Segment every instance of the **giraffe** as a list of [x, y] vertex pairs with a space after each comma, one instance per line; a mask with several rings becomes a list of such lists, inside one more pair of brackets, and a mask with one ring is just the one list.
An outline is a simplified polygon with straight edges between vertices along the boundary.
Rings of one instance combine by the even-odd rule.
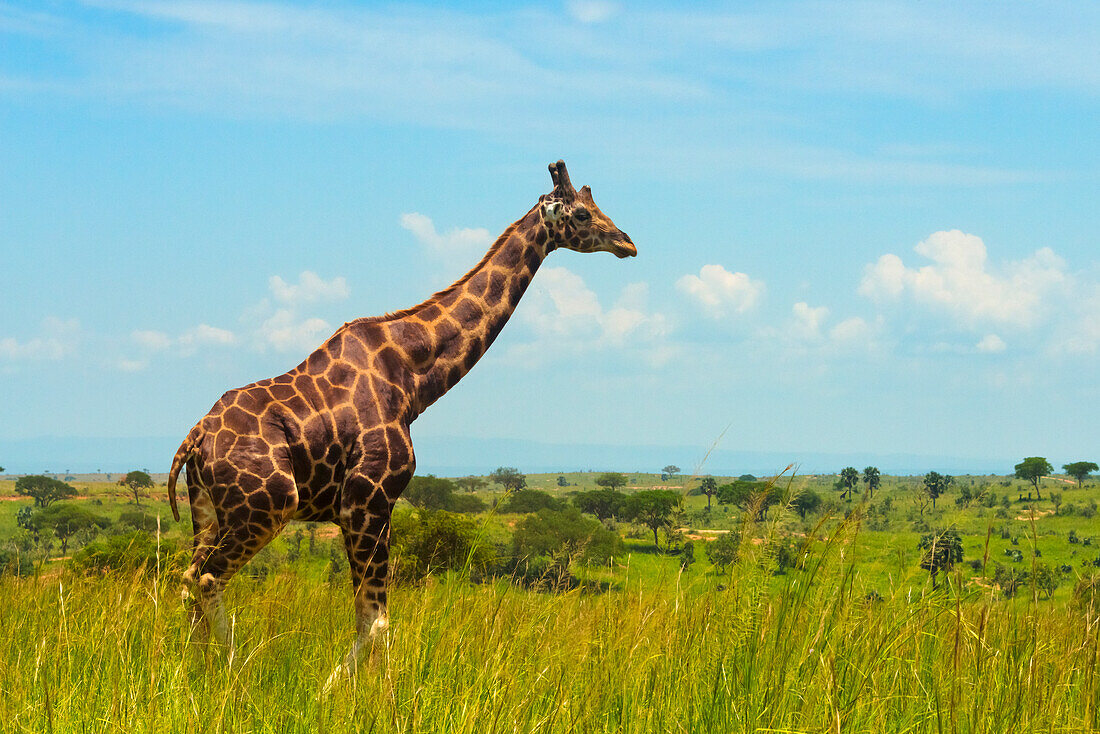
[[478, 264], [455, 283], [416, 306], [378, 317], [362, 318], [346, 323], [300, 364], [286, 373], [226, 392], [188, 434], [173, 458], [167, 490], [175, 520], [179, 521], [175, 483], [184, 465], [194, 535], [192, 560], [183, 577], [193, 593], [187, 595], [193, 625], [201, 637], [212, 637], [233, 655], [233, 643], [221, 597], [227, 581], [291, 520], [335, 522], [341, 530], [351, 572], [357, 634], [350, 650], [328, 681], [353, 672], [388, 623], [386, 599], [390, 513], [414, 473], [415, 461], [409, 425], [463, 377], [489, 348], [515, 309], [544, 258], [556, 248], [585, 252], [608, 251], [623, 259], [638, 254], [632, 241], [596, 206], [589, 187], [574, 189], [563, 160], [549, 165], [554, 188], [498, 238]]

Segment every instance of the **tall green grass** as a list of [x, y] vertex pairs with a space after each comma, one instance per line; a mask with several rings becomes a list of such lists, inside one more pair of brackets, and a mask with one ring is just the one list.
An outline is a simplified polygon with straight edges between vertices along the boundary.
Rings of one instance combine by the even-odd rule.
[[831, 528], [831, 538], [807, 538], [802, 570], [789, 573], [776, 591], [766, 547], [750, 540], [774, 531], [774, 526], [746, 532], [741, 561], [720, 589], [713, 577], [692, 583], [672, 574], [661, 584], [631, 584], [626, 561], [613, 570], [620, 588], [602, 593], [539, 594], [502, 583], [475, 585], [453, 576], [391, 592], [392, 630], [356, 679], [323, 696], [322, 685], [353, 639], [350, 589], [286, 572], [257, 581], [240, 578], [231, 583], [228, 601], [242, 648], [232, 670], [218, 654], [192, 644], [177, 582], [167, 575], [79, 576], [69, 572], [35, 579], [0, 578], [0, 728], [6, 731], [233, 732], [929, 732], [1088, 731], [1100, 728], [1097, 664], [1100, 623], [1095, 613], [1053, 604], [1010, 605], [951, 586], [933, 595], [921, 575], [901, 580], [883, 600], [866, 599], [850, 549], [856, 521]]

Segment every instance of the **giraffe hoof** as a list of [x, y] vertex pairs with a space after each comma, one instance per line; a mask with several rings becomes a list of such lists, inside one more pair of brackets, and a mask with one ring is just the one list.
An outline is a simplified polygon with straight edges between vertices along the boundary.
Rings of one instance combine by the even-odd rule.
[[328, 696], [334, 688], [342, 682], [350, 679], [350, 670], [343, 664], [338, 664], [334, 669], [328, 678], [322, 689], [322, 696]]

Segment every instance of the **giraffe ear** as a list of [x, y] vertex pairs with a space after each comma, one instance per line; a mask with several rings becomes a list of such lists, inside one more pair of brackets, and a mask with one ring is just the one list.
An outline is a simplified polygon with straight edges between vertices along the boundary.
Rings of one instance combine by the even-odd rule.
[[549, 223], [555, 223], [561, 219], [564, 207], [561, 201], [552, 200], [544, 203], [542, 207], [543, 219]]

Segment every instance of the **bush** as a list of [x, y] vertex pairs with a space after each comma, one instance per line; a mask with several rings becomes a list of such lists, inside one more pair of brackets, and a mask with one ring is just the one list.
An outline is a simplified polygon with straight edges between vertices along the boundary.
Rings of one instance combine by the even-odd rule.
[[1015, 569], [997, 564], [992, 582], [999, 587], [1006, 598], [1013, 598], [1020, 587], [1028, 583], [1029, 576], [1028, 572]]
[[530, 513], [545, 509], [560, 511], [566, 507], [566, 503], [541, 490], [529, 489], [520, 489], [509, 494], [498, 506], [499, 511], [505, 513]]
[[737, 560], [740, 546], [740, 535], [735, 532], [723, 533], [717, 538], [707, 544], [705, 552], [709, 561], [718, 569], [719, 573], [724, 573], [728, 567]]
[[1090, 574], [1079, 579], [1073, 591], [1073, 602], [1075, 607], [1084, 611], [1090, 610], [1094, 613], [1100, 611], [1100, 574]]
[[150, 534], [156, 533], [158, 526], [157, 517], [140, 510], [128, 510], [121, 513], [119, 517], [118, 523]]
[[449, 505], [446, 509], [456, 513], [469, 514], [476, 514], [486, 511], [488, 508], [487, 504], [480, 498], [475, 495], [469, 494], [458, 494], [452, 496]]
[[483, 573], [491, 564], [495, 555], [488, 543], [479, 539], [477, 527], [470, 519], [454, 513], [440, 510], [432, 512], [395, 512], [391, 520], [394, 556], [394, 577], [400, 581], [417, 581], [433, 573], [464, 569], [468, 565], [471, 571], [478, 574]]
[[156, 571], [159, 553], [161, 570], [182, 570], [187, 562], [187, 553], [179, 548], [176, 544], [162, 539], [158, 545], [155, 538], [142, 531], [137, 531], [127, 534], [110, 536], [92, 542], [73, 555], [70, 565], [78, 571], [87, 572], [127, 571], [140, 569], [150, 573]]
[[517, 559], [546, 558], [551, 564], [566, 568], [573, 559], [592, 564], [602, 564], [607, 562], [610, 558], [623, 552], [623, 543], [620, 537], [597, 521], [585, 518], [576, 507], [566, 507], [560, 510], [543, 509], [526, 517], [517, 524], [513, 539], [513, 553]]
[[8, 575], [12, 575], [20, 577], [27, 576], [33, 572], [33, 563], [28, 553], [21, 553], [17, 551], [4, 550], [0, 549], [0, 576]]

